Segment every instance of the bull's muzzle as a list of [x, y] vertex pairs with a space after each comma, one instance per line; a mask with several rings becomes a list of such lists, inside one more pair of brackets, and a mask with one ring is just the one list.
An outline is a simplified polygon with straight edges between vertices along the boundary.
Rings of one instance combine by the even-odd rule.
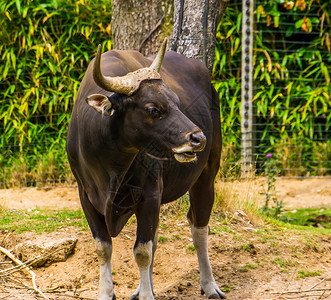
[[196, 153], [204, 150], [204, 149], [206, 145], [206, 138], [202, 131], [201, 130], [197, 130], [186, 135], [187, 142], [181, 146], [172, 149], [173, 153], [174, 151], [174, 156], [177, 161], [182, 163], [196, 161], [197, 157]]

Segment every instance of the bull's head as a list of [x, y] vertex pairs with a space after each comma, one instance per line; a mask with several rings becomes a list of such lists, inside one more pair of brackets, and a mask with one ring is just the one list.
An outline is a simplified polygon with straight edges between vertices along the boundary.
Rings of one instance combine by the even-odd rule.
[[120, 119], [122, 123], [121, 136], [125, 139], [127, 147], [146, 152], [146, 154], [157, 159], [167, 159], [173, 155], [178, 162], [188, 162], [196, 160], [196, 152], [203, 150], [206, 144], [206, 138], [202, 131], [189, 119], [185, 115], [179, 108], [180, 101], [177, 95], [164, 84], [159, 73], [167, 45], [167, 40], [165, 40], [162, 45], [160, 50], [149, 68], [142, 68], [121, 77], [112, 77], [104, 76], [101, 71], [101, 47], [100, 45], [94, 62], [93, 73], [94, 80], [98, 86], [106, 90], [115, 93], [110, 97], [100, 94], [94, 94], [89, 96], [87, 100], [88, 104], [104, 115]]

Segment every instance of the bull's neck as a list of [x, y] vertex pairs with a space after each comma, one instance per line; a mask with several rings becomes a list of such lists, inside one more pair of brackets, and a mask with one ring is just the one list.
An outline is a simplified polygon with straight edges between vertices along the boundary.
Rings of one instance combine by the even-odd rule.
[[93, 203], [100, 211], [104, 211], [106, 214], [107, 207], [102, 206], [106, 203], [109, 204], [113, 203], [118, 190], [123, 183], [125, 176], [129, 169], [137, 154], [113, 149], [108, 149], [108, 158], [102, 155], [95, 161], [89, 161], [88, 170], [90, 177], [93, 181], [93, 185], [94, 187], [92, 193], [96, 193], [99, 199], [105, 199], [100, 203], [97, 202]]
[[111, 160], [111, 168], [114, 172], [118, 178], [122, 178], [127, 172], [135, 158], [138, 152], [137, 151], [133, 152], [129, 152], [122, 150], [118, 150], [117, 154], [113, 153], [113, 156]]

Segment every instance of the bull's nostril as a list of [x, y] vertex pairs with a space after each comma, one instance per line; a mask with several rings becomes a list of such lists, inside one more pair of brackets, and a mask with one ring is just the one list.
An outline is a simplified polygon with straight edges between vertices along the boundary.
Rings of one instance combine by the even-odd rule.
[[197, 147], [201, 146], [203, 147], [205, 145], [206, 139], [205, 135], [201, 132], [194, 132], [189, 135], [189, 139], [192, 146]]
[[200, 140], [197, 134], [191, 134], [190, 137], [190, 142], [193, 144], [198, 144], [196, 145], [200, 144]]

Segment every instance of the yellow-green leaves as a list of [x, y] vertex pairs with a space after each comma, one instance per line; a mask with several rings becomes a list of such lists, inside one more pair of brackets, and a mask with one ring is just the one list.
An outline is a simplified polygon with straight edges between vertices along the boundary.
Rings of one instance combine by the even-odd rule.
[[[52, 179], [60, 181], [70, 174], [64, 149], [66, 134], [70, 112], [79, 87], [79, 82], [85, 71], [90, 60], [94, 55], [97, 44], [102, 43], [109, 49], [111, 44], [110, 35], [99, 27], [108, 28], [111, 18], [111, 4], [109, 0], [88, 0], [78, 2], [74, 1], [56, 0], [52, 1], [42, 0], [27, 1], [19, 0], [0, 0], [0, 143], [0, 168], [5, 171], [0, 173], [0, 181], [2, 185], [16, 185], [18, 179], [28, 185], [37, 185], [36, 179], [33, 174], [36, 170], [38, 163], [49, 157], [49, 153], [53, 151], [56, 155], [55, 165], [49, 168], [45, 168], [44, 180]], [[25, 166], [19, 172], [16, 166]], [[22, 176], [16, 175], [23, 172]]]

